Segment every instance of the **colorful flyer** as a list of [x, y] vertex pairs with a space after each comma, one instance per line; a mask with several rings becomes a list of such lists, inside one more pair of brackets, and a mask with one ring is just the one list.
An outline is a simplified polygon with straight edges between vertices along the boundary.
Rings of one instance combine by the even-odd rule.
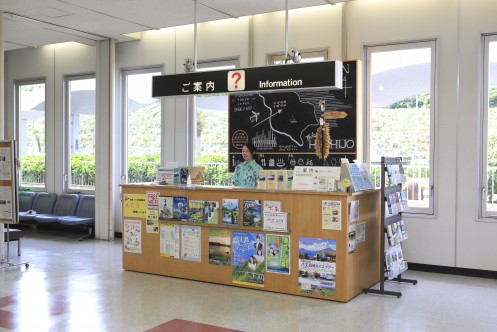
[[159, 233], [159, 221], [158, 223], [159, 215], [159, 210], [157, 209], [147, 209], [146, 226], [146, 232], [149, 233]]
[[262, 287], [264, 286], [264, 234], [260, 233], [244, 232], [233, 232], [232, 239], [232, 279], [233, 283]]
[[159, 199], [160, 193], [158, 192], [148, 192], [146, 193], [147, 197], [147, 208], [150, 209], [158, 209], [159, 207]]
[[147, 204], [147, 198], [145, 194], [123, 194], [123, 209], [124, 217], [146, 218]]
[[331, 240], [315, 238], [299, 238], [299, 289], [301, 293], [321, 296], [332, 297], [336, 296], [336, 240]]
[[136, 220], [124, 219], [124, 229], [123, 236], [124, 248], [124, 252], [141, 254], [141, 220]]
[[262, 227], [261, 203], [261, 200], [243, 200], [243, 226], [247, 227], [260, 228]]
[[231, 266], [231, 233], [229, 230], [215, 229], [209, 228], [209, 264], [216, 265], [227, 266]]
[[223, 198], [222, 201], [222, 221], [223, 225], [238, 226], [239, 203], [238, 199], [229, 199]]
[[172, 224], [163, 222], [161, 222], [159, 228], [160, 226], [160, 256], [164, 257], [179, 258], [179, 229], [179, 225]]
[[181, 259], [186, 260], [198, 262], [202, 261], [201, 260], [201, 227], [197, 226], [181, 225]]
[[341, 230], [341, 201], [322, 200], [322, 229]]
[[266, 272], [275, 273], [286, 274], [290, 274], [290, 236], [284, 235], [280, 235], [266, 234]]

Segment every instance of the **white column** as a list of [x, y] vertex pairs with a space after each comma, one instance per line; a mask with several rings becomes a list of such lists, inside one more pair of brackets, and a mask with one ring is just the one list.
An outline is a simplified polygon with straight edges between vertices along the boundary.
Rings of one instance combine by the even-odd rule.
[[115, 120], [114, 93], [115, 43], [112, 39], [97, 42], [96, 55], [97, 59], [96, 64], [96, 174], [96, 186], [95, 190], [96, 200], [96, 215], [95, 238], [105, 240], [114, 240], [114, 219], [115, 217], [114, 210], [117, 203], [120, 207], [120, 202], [118, 194], [117, 185], [114, 180], [115, 166], [114, 158], [115, 154], [114, 145]]
[[[4, 37], [3, 20], [3, 16], [4, 12], [0, 10], [0, 138], [1, 140], [5, 139], [4, 134], [5, 136], [5, 110], [4, 106], [5, 102], [4, 98], [5, 92], [5, 85], [4, 56]], [[0, 226], [2, 235], [0, 237], [0, 257], [4, 257], [4, 241], [3, 230], [4, 226], [2, 223]]]

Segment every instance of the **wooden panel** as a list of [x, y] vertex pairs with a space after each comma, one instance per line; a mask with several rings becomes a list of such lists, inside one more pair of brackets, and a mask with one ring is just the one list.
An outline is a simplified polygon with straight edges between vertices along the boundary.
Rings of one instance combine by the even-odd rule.
[[[159, 256], [159, 234], [146, 233], [145, 219], [135, 218], [125, 218], [141, 220], [142, 226], [142, 254], [123, 252], [123, 268], [129, 270], [210, 282], [241, 287], [253, 288], [276, 292], [340, 301], [347, 301], [361, 293], [363, 289], [379, 281], [379, 228], [380, 216], [379, 191], [374, 190], [351, 194], [302, 191], [286, 191], [197, 187], [193, 190], [183, 190], [174, 186], [130, 185], [122, 185], [123, 194], [144, 194], [148, 191], [160, 192], [160, 196], [184, 196], [194, 200], [211, 200], [221, 202], [223, 198], [238, 198], [241, 206], [244, 199], [256, 199], [282, 202], [282, 210], [288, 213], [290, 244], [290, 276], [274, 273], [264, 273], [264, 287], [260, 287], [235, 284], [232, 281], [231, 267], [225, 267], [209, 264], [209, 228], [227, 229], [234, 231], [249, 231], [267, 234], [275, 234], [257, 229], [240, 226], [235, 227], [219, 225], [195, 224], [188, 222], [171, 221], [171, 223], [183, 225], [201, 225], [201, 262], [194, 262]], [[300, 293], [298, 285], [299, 267], [299, 237], [328, 239], [336, 241], [336, 295], [332, 298]], [[348, 204], [351, 200], [359, 200], [360, 219], [354, 223], [366, 222], [366, 241], [357, 245], [355, 253], [348, 253]], [[342, 208], [342, 230], [332, 230], [322, 229], [322, 218], [321, 214], [322, 200], [340, 201]]]

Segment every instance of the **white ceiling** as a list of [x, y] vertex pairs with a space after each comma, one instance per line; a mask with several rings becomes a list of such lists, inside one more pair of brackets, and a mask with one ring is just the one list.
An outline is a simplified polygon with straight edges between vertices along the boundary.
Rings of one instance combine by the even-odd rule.
[[[0, 8], [4, 13], [4, 42], [6, 51], [22, 48], [72, 41], [92, 45], [97, 41], [110, 38], [120, 42], [135, 40], [125, 34], [194, 23], [194, 16], [195, 0], [36, 0], [0, 0]], [[282, 11], [286, 9], [287, 0], [197, 0], [197, 23], [278, 11]], [[351, 0], [288, 0], [289, 9], [302, 8], [348, 1]]]

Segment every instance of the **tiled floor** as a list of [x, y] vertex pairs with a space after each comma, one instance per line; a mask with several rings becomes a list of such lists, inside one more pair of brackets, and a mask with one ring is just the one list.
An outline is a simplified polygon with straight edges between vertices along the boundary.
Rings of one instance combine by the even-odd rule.
[[[366, 294], [362, 294], [346, 304], [206, 283], [132, 272], [122, 270], [120, 241], [110, 242], [96, 240], [76, 241], [80, 235], [40, 231], [36, 234], [25, 228], [20, 262], [29, 261], [29, 270], [22, 266], [0, 269], [0, 331], [147, 331], [223, 331], [227, 329], [245, 331], [491, 331], [497, 331], [497, 280], [444, 275], [410, 271], [403, 276], [418, 279], [418, 286], [389, 284], [389, 289], [402, 291], [402, 298]], [[12, 262], [18, 261], [16, 244], [11, 245]]]

